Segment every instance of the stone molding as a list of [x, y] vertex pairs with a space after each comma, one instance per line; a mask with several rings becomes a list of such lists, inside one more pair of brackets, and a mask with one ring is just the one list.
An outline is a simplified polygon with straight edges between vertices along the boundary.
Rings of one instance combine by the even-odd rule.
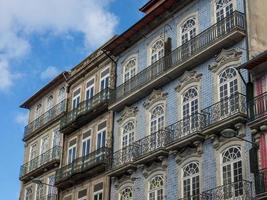
[[128, 107], [126, 106], [122, 112], [121, 111], [121, 115], [120, 118], [116, 121], [120, 124], [121, 124], [127, 120], [128, 119], [132, 117], [135, 117], [138, 111], [138, 108], [136, 106]]
[[197, 71], [188, 71], [184, 72], [184, 73], [180, 79], [180, 82], [175, 89], [177, 92], [181, 92], [182, 90], [183, 89], [188, 85], [192, 83], [199, 82], [201, 80], [202, 74], [200, 73], [195, 72]]
[[157, 102], [166, 100], [167, 96], [167, 93], [165, 93], [160, 89], [156, 90], [154, 89], [152, 93], [151, 93], [147, 99], [143, 104], [143, 106], [147, 109], [148, 109], [154, 104]]

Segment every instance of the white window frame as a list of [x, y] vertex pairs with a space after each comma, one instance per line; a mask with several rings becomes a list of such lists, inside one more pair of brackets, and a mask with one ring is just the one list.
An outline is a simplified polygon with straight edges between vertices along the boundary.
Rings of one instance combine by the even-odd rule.
[[[39, 149], [40, 154], [42, 154], [49, 150], [49, 136], [47, 135], [41, 138], [40, 151]], [[44, 150], [43, 149], [44, 141], [46, 138], [47, 142], [47, 147], [46, 148], [48, 149]]]
[[[135, 141], [136, 125], [135, 121], [134, 119], [130, 119], [128, 120], [124, 123], [123, 124], [121, 130], [121, 148], [125, 148], [125, 147], [130, 145]], [[125, 135], [124, 134], [125, 126], [130, 123], [131, 123], [132, 123], [134, 127], [133, 131], [132, 132], [128, 132], [127, 135], [127, 144], [128, 145], [124, 146], [123, 145], [124, 140], [123, 139]], [[133, 133], [133, 140], [131, 144], [129, 140], [130, 133]]]
[[[92, 151], [92, 136], [91, 135], [89, 136], [85, 137], [87, 138], [82, 139], [81, 144], [81, 148], [80, 146], [81, 151], [79, 152], [81, 152], [81, 156], [85, 156], [91, 153]], [[83, 144], [85, 141], [89, 140], [90, 140], [90, 144], [89, 153], [85, 155], [83, 155]], [[87, 143], [86, 145], [88, 145]]]
[[52, 107], [53, 109], [54, 101], [55, 100], [53, 95], [51, 94], [47, 96], [46, 101], [46, 111], [49, 111]]
[[[72, 102], [71, 100], [72, 104], [71, 107], [72, 105], [72, 109], [79, 107], [78, 106], [81, 102], [81, 87], [76, 88], [74, 91], [73, 89], [72, 96]], [[74, 93], [79, 90], [80, 90], [79, 94], [78, 94], [74, 96]], [[77, 99], [79, 99], [79, 103], [77, 103]], [[74, 101], [76, 101], [75, 106], [74, 105]]]
[[[148, 65], [151, 65], [156, 62], [161, 58], [165, 56], [165, 43], [164, 38], [160, 37], [157, 37], [157, 38], [153, 40], [149, 46], [149, 52], [148, 56], [149, 54], [148, 62], [149, 60]], [[157, 51], [155, 55], [158, 55], [155, 57], [157, 57], [157, 61], [156, 59], [152, 64], [152, 55], [153, 55], [155, 54], [152, 54], [153, 48], [156, 43], [160, 41], [162, 41], [163, 45], [162, 49], [158, 50]], [[160, 53], [163, 49], [163, 54], [160, 58], [159, 55], [159, 51]]]
[[[154, 133], [154, 134], [159, 131], [158, 125], [159, 126], [158, 122], [159, 118], [163, 116], [163, 130], [165, 127], [166, 115], [165, 104], [161, 102], [157, 102], [159, 103], [154, 104], [151, 108], [149, 112], [149, 135], [150, 135]], [[157, 115], [156, 122], [157, 130], [152, 133], [151, 131], [152, 125], [151, 127], [152, 119], [152, 115], [153, 111], [159, 106], [163, 109], [163, 113], [160, 117], [158, 116]]]
[[[86, 81], [85, 98], [86, 100], [91, 99], [95, 94], [95, 77], [96, 76], [92, 77]], [[92, 89], [93, 89], [93, 95], [89, 98], [87, 98], [87, 92]], [[93, 80], [93, 84], [89, 86], [86, 85], [91, 81]]]
[[[107, 134], [107, 127], [103, 128], [102, 129], [97, 131], [96, 138], [96, 150], [100, 149], [106, 146]], [[100, 141], [101, 145], [100, 146], [102, 147], [98, 148], [98, 135], [101, 134], [101, 143]], [[105, 130], [105, 139], [104, 144], [102, 144], [103, 140], [103, 133]], [[99, 124], [101, 124], [100, 122]]]
[[[104, 196], [103, 189], [102, 189], [100, 190], [99, 190], [93, 193], [93, 200], [95, 200], [95, 195], [100, 195], [98, 194], [102, 193], [102, 200], [104, 200]], [[96, 200], [99, 200], [99, 196], [98, 199]]]
[[[213, 14], [213, 21], [212, 19], [213, 23], [217, 23], [217, 10], [216, 5], [217, 7], [217, 0], [213, 0], [212, 6]], [[235, 11], [237, 8], [237, 2], [236, 1], [238, 0], [232, 0], [233, 7], [233, 11]], [[225, 12], [224, 15], [225, 17]]]
[[[155, 196], [155, 200], [158, 200], [158, 190], [162, 189], [163, 191], [163, 195], [162, 193], [163, 200], [167, 199], [165, 197], [165, 188], [166, 184], [165, 186], [166, 181], [164, 175], [162, 174], [155, 174], [155, 175], [151, 177], [148, 181], [148, 188], [147, 199], [150, 200], [150, 193], [153, 192], [154, 192]], [[157, 190], [150, 191], [150, 185], [152, 180], [158, 176], [162, 176], [163, 180], [163, 185], [161, 189], [161, 187], [156, 189]]]
[[[57, 102], [58, 103], [62, 102], [66, 97], [66, 89], [65, 85], [61, 85], [63, 86], [59, 87], [58, 91], [58, 95]], [[64, 89], [64, 92], [61, 94], [62, 89]]]
[[121, 199], [122, 197], [122, 192], [125, 190], [130, 188], [131, 189], [132, 197], [129, 199], [126, 200], [133, 200], [134, 198], [134, 194], [133, 185], [128, 185], [126, 186], [124, 186], [121, 190], [120, 188], [119, 193], [118, 197], [119, 195], [119, 200], [123, 200]]
[[[53, 130], [52, 134], [53, 132], [52, 137], [52, 147], [58, 146], [62, 146], [62, 140], [60, 130], [59, 128], [57, 128], [53, 129]], [[56, 145], [55, 142], [55, 136], [57, 132], [59, 135], [59, 144]]]
[[[30, 149], [29, 160], [30, 161], [38, 156], [39, 152], [38, 151], [38, 146], [37, 142], [34, 142], [34, 143], [30, 145]], [[36, 154], [33, 158], [32, 155], [33, 147], [35, 144], [36, 150]]]
[[[133, 56], [128, 59], [127, 60], [124, 65], [123, 68], [123, 83], [129, 80], [137, 74], [137, 65], [138, 59], [137, 61], [137, 56]], [[127, 65], [130, 64], [128, 63], [132, 61], [133, 59], [135, 62], [135, 66], [131, 67], [131, 69], [127, 71], [129, 71], [129, 79], [126, 80], [125, 78]], [[132, 70], [134, 69], [134, 74], [132, 74]]]
[[27, 190], [30, 189], [31, 189], [32, 193], [30, 194], [32, 195], [30, 199], [31, 200], [35, 199], [34, 198], [34, 195], [33, 186], [28, 186], [25, 188], [24, 199], [25, 200], [26, 200], [27, 196], [26, 197], [27, 193]]
[[[69, 139], [68, 146], [67, 160], [67, 164], [69, 164], [73, 162], [77, 157], [77, 138], [72, 138], [70, 141]], [[75, 158], [72, 158], [72, 162], [69, 162], [70, 156], [69, 151], [70, 149], [74, 149], [75, 147]], [[74, 141], [72, 140], [76, 140], [76, 143], [74, 145], [70, 146], [69, 145], [71, 141]], [[72, 154], [73, 156], [73, 153]]]
[[[108, 66], [109, 67], [105, 67], [102, 71], [101, 69], [100, 76], [99, 87], [99, 91], [105, 90], [105, 89], [109, 88], [110, 84], [110, 67]], [[108, 71], [108, 75], [107, 73], [104, 77], [102, 77], [102, 73], [107, 70], [108, 69], [109, 73]], [[105, 87], [103, 88], [101, 88], [101, 84], [103, 80], [105, 80], [104, 84], [105, 82]], [[108, 83], [106, 83], [106, 79], [108, 78]]]
[[38, 103], [36, 106], [35, 110], [34, 114], [35, 112], [34, 117], [35, 115], [34, 119], [35, 119], [39, 118], [42, 114], [42, 107], [43, 107], [41, 103]]

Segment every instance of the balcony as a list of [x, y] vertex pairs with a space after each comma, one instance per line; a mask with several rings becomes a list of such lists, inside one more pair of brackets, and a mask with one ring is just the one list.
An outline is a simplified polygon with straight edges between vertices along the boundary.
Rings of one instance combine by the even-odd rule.
[[180, 200], [249, 200], [253, 199], [252, 195], [252, 191], [251, 182], [243, 180], [241, 181], [235, 182], [228, 184], [223, 185], [203, 192], [199, 194], [193, 195], [178, 199]]
[[261, 170], [257, 173], [255, 173], [255, 188], [257, 199], [267, 199], [267, 169], [263, 169]]
[[253, 129], [259, 129], [260, 131], [262, 125], [267, 125], [267, 92], [263, 94], [258, 96], [257, 96], [249, 102], [249, 126]]
[[234, 126], [238, 123], [242, 123], [246, 121], [247, 119], [247, 105], [246, 96], [242, 94], [238, 93], [236, 93], [231, 96], [224, 99], [206, 108], [201, 111], [206, 117], [205, 118], [205, 123], [204, 127], [202, 131], [203, 134], [207, 134], [215, 131], [219, 132], [224, 129], [227, 128]]
[[67, 188], [72, 186], [72, 185], [82, 181], [87, 178], [95, 176], [102, 172], [104, 172], [108, 166], [110, 162], [110, 149], [106, 147], [103, 147], [85, 156], [76, 159], [71, 163], [61, 168], [56, 171], [55, 183], [56, 187], [61, 188]]
[[79, 104], [78, 107], [67, 113], [66, 114], [66, 115], [62, 117], [60, 124], [60, 131], [63, 133], [67, 134], [72, 132], [96, 117], [97, 116], [108, 109], [108, 103], [111, 96], [111, 89], [108, 88], [101, 91], [94, 96], [90, 99], [84, 101]]
[[219, 52], [223, 48], [227, 48], [242, 40], [246, 36], [245, 15], [237, 11], [235, 11], [230, 15], [207, 29], [186, 43], [174, 50], [172, 52], [146, 68], [124, 83], [117, 87], [114, 91], [110, 109], [117, 111], [120, 110], [127, 105], [132, 104], [152, 91], [153, 89], [161, 87], [172, 80], [182, 75], [185, 70], [190, 70], [199, 64], [212, 57]]
[[61, 153], [61, 148], [60, 146], [56, 146], [51, 149], [33, 159], [27, 163], [21, 166], [20, 175], [20, 180], [26, 182], [36, 177], [49, 170], [58, 166], [59, 166]]
[[56, 120], [59, 119], [66, 110], [66, 100], [63, 100], [63, 101], [59, 103], [52, 108], [36, 119], [27, 125], [24, 130], [24, 135], [23, 140], [24, 142], [32, 137], [42, 128], [43, 128], [47, 127]]
[[166, 128], [167, 135], [166, 140], [166, 146], [168, 150], [174, 149], [181, 148], [189, 144], [191, 144], [195, 141], [199, 141], [204, 139], [204, 135], [201, 132], [205, 125], [206, 117], [206, 115], [200, 113], [196, 113], [181, 120], [167, 127]]

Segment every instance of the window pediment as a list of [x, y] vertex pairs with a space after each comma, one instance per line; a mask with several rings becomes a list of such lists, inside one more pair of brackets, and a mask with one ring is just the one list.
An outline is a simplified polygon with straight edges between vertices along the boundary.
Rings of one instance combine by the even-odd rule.
[[175, 89], [177, 92], [181, 92], [185, 87], [191, 83], [198, 82], [201, 80], [202, 74], [200, 73], [195, 72], [197, 71], [186, 71], [182, 76], [180, 79], [180, 82]]
[[147, 109], [151, 108], [152, 105], [157, 102], [161, 101], [166, 100], [167, 96], [167, 93], [165, 93], [161, 90], [160, 89], [158, 90], [153, 90], [153, 92], [152, 92], [144, 103], [143, 106]]
[[122, 112], [120, 118], [116, 121], [120, 124], [121, 124], [128, 119], [132, 117], [135, 117], [138, 111], [138, 108], [136, 106], [128, 107], [126, 106]]
[[227, 49], [229, 50], [223, 49], [215, 58], [215, 62], [209, 65], [209, 70], [213, 71], [211, 72], [216, 72], [223, 66], [229, 63], [235, 62], [235, 63], [240, 61], [241, 55], [242, 57], [242, 53], [238, 48], [235, 48], [231, 49]]

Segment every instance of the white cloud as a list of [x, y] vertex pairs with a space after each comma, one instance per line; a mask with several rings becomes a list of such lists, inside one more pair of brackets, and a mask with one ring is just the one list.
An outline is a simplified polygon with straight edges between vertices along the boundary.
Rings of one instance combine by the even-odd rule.
[[[52, 33], [59, 36], [64, 35], [68, 35], [75, 32], [83, 34], [85, 46], [89, 48], [95, 48], [113, 36], [114, 30], [118, 22], [117, 17], [109, 11], [109, 6], [112, 0], [29, 0], [25, 1], [17, 0], [0, 0], [0, 59], [4, 59], [8, 63], [10, 59], [19, 59], [29, 52], [31, 46], [29, 41], [32, 34], [43, 34]], [[0, 89], [7, 88], [12, 85], [12, 79], [5, 80], [0, 78], [0, 84], [5, 83]], [[11, 68], [7, 65], [4, 69], [6, 74], [11, 74]]]
[[13, 81], [18, 77], [18, 74], [12, 74], [9, 69], [9, 65], [8, 61], [4, 60], [1, 60], [0, 58], [0, 90], [3, 91], [7, 91], [7, 89], [11, 87], [13, 85]]
[[28, 113], [19, 113], [15, 118], [16, 123], [17, 123], [24, 126], [27, 125], [28, 121]]
[[42, 73], [41, 71], [41, 76], [40, 74], [41, 79], [51, 79], [57, 76], [60, 72], [56, 67], [53, 66], [49, 66], [51, 67], [47, 67]]

